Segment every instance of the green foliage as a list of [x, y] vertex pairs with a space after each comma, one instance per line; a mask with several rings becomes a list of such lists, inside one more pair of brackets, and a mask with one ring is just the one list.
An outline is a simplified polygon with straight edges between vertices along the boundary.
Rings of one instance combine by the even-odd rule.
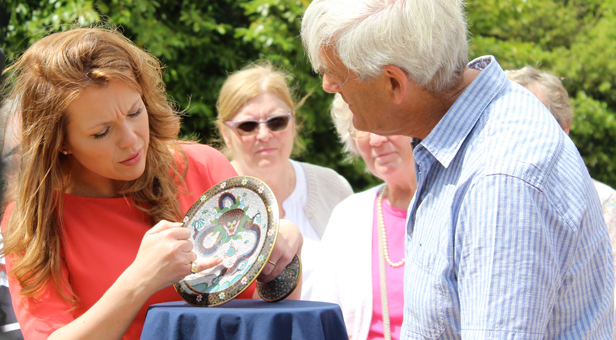
[[593, 178], [605, 183], [616, 183], [616, 163], [613, 157], [616, 153], [616, 115], [614, 111], [609, 109], [607, 103], [591, 98], [585, 92], [581, 91], [572, 99], [572, 103], [576, 109], [576, 113], [572, 125], [571, 136], [582, 155], [586, 155], [585, 161]]
[[571, 130], [571, 135], [593, 177], [616, 188], [616, 154], [614, 149], [616, 132], [615, 118], [616, 108], [616, 43], [616, 0], [471, 0], [467, 6], [471, 35], [471, 57], [487, 54], [495, 55], [504, 69], [514, 69], [529, 65], [551, 72], [561, 78], [571, 97], [575, 116]]
[[100, 21], [100, 15], [94, 10], [92, 1], [69, 1], [69, 2], [53, 0], [43, 1], [21, 1], [9, 0], [6, 6], [6, 12], [10, 14], [8, 25], [0, 27], [0, 42], [9, 60], [13, 60], [21, 51], [26, 49], [29, 45], [38, 40], [50, 32], [65, 30], [77, 26], [86, 26]]
[[[127, 37], [159, 58], [167, 66], [165, 78], [169, 94], [186, 113], [182, 130], [183, 134], [199, 138], [205, 143], [213, 143], [216, 139], [213, 121], [216, 115], [215, 104], [221, 86], [228, 74], [260, 59], [268, 59], [289, 73], [298, 99], [309, 96], [298, 114], [302, 117], [307, 151], [300, 155], [301, 160], [334, 168], [348, 179], [356, 191], [374, 185], [378, 180], [366, 173], [361, 161], [353, 163], [345, 162], [328, 112], [332, 97], [321, 89], [321, 79], [312, 72], [299, 37], [300, 19], [310, 0], [220, 0], [216, 1], [138, 0], [9, 0], [0, 5], [0, 45], [7, 53], [8, 63], [32, 43], [49, 32], [102, 23], [108, 26], [118, 26]], [[616, 187], [614, 152], [616, 129], [613, 116], [616, 111], [616, 78], [616, 0], [469, 0], [466, 5], [471, 40], [470, 53], [471, 58], [486, 54], [495, 55], [503, 68], [512, 69], [529, 64], [561, 76], [571, 96], [576, 115], [571, 134], [594, 177]], [[7, 23], [2, 24], [2, 6], [10, 17]]]

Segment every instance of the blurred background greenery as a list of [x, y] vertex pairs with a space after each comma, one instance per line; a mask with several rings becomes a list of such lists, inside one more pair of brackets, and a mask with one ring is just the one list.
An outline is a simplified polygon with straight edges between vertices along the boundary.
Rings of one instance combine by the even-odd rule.
[[[51, 32], [98, 24], [119, 28], [128, 38], [155, 55], [166, 65], [165, 78], [169, 94], [187, 114], [183, 122], [183, 134], [197, 138], [204, 143], [215, 143], [214, 124], [216, 99], [226, 75], [260, 59], [268, 59], [294, 76], [290, 81], [300, 97], [311, 94], [299, 113], [302, 117], [307, 150], [297, 159], [333, 168], [347, 178], [357, 192], [379, 181], [366, 173], [362, 165], [347, 162], [341, 152], [329, 114], [332, 95], [323, 92], [320, 86], [320, 77], [312, 72], [302, 47], [299, 32], [302, 14], [310, 0], [157, 0], [101, 0], [91, 1], [69, 0], [4, 0], [0, 5], [0, 46], [6, 51], [8, 65], [32, 43]], [[571, 96], [575, 112], [571, 135], [594, 178], [616, 188], [616, 120], [616, 0], [467, 0], [470, 35], [470, 58], [488, 54], [494, 55], [504, 69], [519, 68], [528, 64], [560, 76]]]

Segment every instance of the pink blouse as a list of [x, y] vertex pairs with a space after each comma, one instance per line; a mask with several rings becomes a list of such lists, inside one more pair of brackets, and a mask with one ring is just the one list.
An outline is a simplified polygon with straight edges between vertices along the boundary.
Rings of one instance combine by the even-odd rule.
[[[383, 315], [382, 309], [380, 279], [378, 237], [377, 232], [381, 231], [378, 225], [378, 214], [377, 210], [378, 196], [377, 196], [374, 203], [372, 249], [372, 278], [373, 282], [372, 286], [373, 294], [373, 315], [367, 340], [379, 339], [384, 339]], [[400, 337], [400, 333], [403, 317], [404, 298], [403, 293], [404, 265], [394, 268], [385, 262], [388, 303], [389, 307], [390, 325], [392, 339], [398, 340]], [[396, 263], [405, 257], [404, 241], [406, 236], [406, 220], [407, 210], [396, 209], [388, 204], [386, 200], [383, 200], [382, 207], [387, 239], [388, 249], [389, 255], [391, 262]]]

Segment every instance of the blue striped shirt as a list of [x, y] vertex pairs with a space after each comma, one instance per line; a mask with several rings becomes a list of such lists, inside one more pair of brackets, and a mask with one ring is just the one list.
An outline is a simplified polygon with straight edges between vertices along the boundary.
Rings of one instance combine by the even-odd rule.
[[482, 70], [432, 131], [415, 149], [417, 190], [409, 210], [406, 245], [405, 303], [402, 339], [611, 339], [613, 328], [613, 295], [614, 275], [609, 240], [598, 197], [586, 168], [576, 148], [544, 106], [526, 89], [509, 81], [494, 57], [481, 57], [470, 63], [470, 67]]

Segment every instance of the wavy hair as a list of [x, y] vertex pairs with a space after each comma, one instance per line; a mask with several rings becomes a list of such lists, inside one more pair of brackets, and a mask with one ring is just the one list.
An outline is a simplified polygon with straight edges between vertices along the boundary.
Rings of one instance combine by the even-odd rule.
[[[295, 100], [293, 91], [289, 86], [287, 80], [290, 76], [284, 72], [275, 68], [269, 61], [254, 63], [249, 65], [243, 69], [230, 75], [224, 83], [221, 89], [216, 105], [218, 115], [216, 120], [216, 124], [219, 136], [223, 136], [225, 129], [229, 128], [225, 123], [225, 121], [231, 120], [248, 101], [263, 93], [270, 93], [275, 95], [285, 103], [295, 113], [292, 122], [294, 124], [296, 133], [293, 143], [293, 156], [301, 153], [305, 148], [304, 142], [300, 136], [301, 126], [297, 112], [308, 96], [297, 101]], [[220, 143], [222, 152], [228, 157], [232, 157], [232, 151], [222, 143]]]
[[100, 28], [81, 28], [49, 35], [34, 44], [9, 68], [11, 87], [8, 97], [14, 100], [22, 115], [22, 158], [14, 207], [4, 234], [4, 252], [15, 264], [10, 274], [21, 284], [21, 296], [36, 298], [51, 279], [66, 300], [76, 303], [78, 297], [65, 295], [60, 285], [65, 285], [72, 294], [70, 286], [61, 279], [62, 219], [63, 197], [71, 179], [67, 164], [67, 156], [60, 153], [65, 138], [68, 122], [66, 109], [86, 88], [104, 86], [112, 80], [121, 80], [140, 93], [148, 113], [150, 141], [147, 151], [145, 171], [140, 177], [123, 185], [119, 191], [119, 195], [130, 196], [137, 207], [152, 218], [153, 224], [162, 219], [176, 220], [180, 218], [180, 209], [177, 195], [178, 185], [184, 183], [186, 156], [179, 144], [177, 136], [180, 126], [180, 119], [167, 99], [160, 63], [156, 58], [139, 48], [117, 31]]
[[547, 102], [546, 104], [548, 109], [556, 119], [563, 129], [570, 127], [573, 119], [572, 109], [569, 96], [560, 79], [551, 73], [544, 71], [540, 71], [528, 65], [518, 70], [509, 70], [505, 71], [509, 79], [529, 89], [536, 89], [545, 95]]
[[414, 83], [432, 93], [443, 93], [458, 85], [468, 61], [467, 25], [463, 11], [463, 2], [459, 0], [315, 0], [308, 6], [302, 21], [301, 34], [304, 45], [315, 72], [323, 73], [322, 50], [326, 47], [332, 47], [343, 64], [363, 81], [373, 79], [380, 75], [383, 67], [387, 65], [394, 65], [402, 69]]

